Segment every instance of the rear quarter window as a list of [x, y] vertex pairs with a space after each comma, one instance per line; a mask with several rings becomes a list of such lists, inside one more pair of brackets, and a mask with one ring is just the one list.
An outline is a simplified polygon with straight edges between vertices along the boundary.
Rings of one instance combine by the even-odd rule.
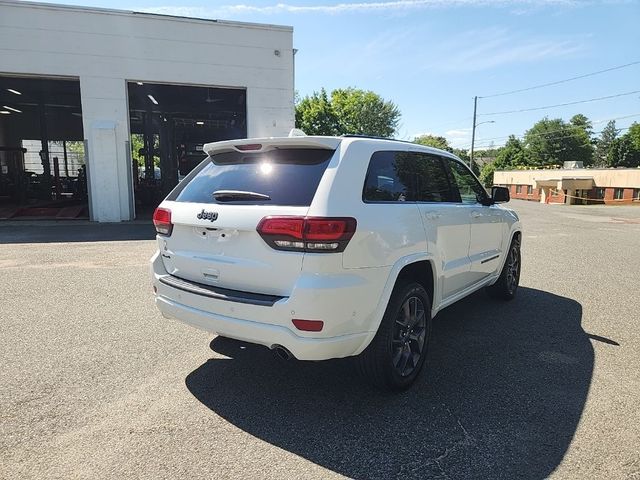
[[[212, 155], [191, 180], [179, 185], [166, 199], [178, 202], [239, 204], [253, 205], [310, 206], [320, 181], [334, 152], [333, 150], [288, 148], [255, 153], [249, 152], [228, 152]], [[269, 199], [254, 198], [228, 200], [216, 200], [212, 193], [222, 190], [253, 192], [268, 196]]]
[[440, 157], [422, 152], [390, 151], [380, 151], [373, 154], [370, 161], [363, 191], [363, 200], [369, 203], [374, 202], [451, 202], [456, 200], [444, 165]]

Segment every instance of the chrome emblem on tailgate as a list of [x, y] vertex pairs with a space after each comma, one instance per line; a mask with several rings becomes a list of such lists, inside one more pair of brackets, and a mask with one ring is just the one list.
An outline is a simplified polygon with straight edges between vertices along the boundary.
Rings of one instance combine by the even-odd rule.
[[216, 212], [208, 212], [203, 209], [200, 213], [197, 214], [197, 218], [200, 219], [207, 219], [213, 222], [214, 221], [218, 218], [218, 213]]

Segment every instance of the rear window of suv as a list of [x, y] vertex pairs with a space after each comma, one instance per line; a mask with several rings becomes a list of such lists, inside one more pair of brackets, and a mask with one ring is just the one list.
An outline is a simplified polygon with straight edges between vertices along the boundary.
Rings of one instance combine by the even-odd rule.
[[[290, 148], [288, 149], [277, 149], [265, 152], [226, 152], [210, 156], [205, 164], [198, 167], [199, 172], [189, 181], [178, 186], [166, 199], [180, 202], [203, 203], [220, 203], [242, 205], [258, 205], [309, 206], [315, 194], [320, 181], [334, 152], [334, 150]], [[215, 199], [213, 193], [222, 191], [249, 192], [259, 195], [233, 198], [233, 196]]]

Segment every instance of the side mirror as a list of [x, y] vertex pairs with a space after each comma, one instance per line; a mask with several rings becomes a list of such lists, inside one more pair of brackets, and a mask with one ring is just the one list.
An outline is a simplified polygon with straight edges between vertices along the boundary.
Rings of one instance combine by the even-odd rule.
[[499, 186], [493, 186], [491, 190], [491, 197], [494, 203], [505, 203], [510, 201], [510, 193], [508, 188]]

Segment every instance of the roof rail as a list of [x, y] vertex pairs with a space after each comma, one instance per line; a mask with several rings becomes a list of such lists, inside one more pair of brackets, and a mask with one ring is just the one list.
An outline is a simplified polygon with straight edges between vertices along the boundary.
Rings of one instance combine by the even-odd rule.
[[407, 140], [403, 140], [387, 137], [369, 135], [359, 134], [344, 134], [340, 136], [346, 138], [357, 138], [374, 139], [392, 141], [406, 143], [415, 143]]

